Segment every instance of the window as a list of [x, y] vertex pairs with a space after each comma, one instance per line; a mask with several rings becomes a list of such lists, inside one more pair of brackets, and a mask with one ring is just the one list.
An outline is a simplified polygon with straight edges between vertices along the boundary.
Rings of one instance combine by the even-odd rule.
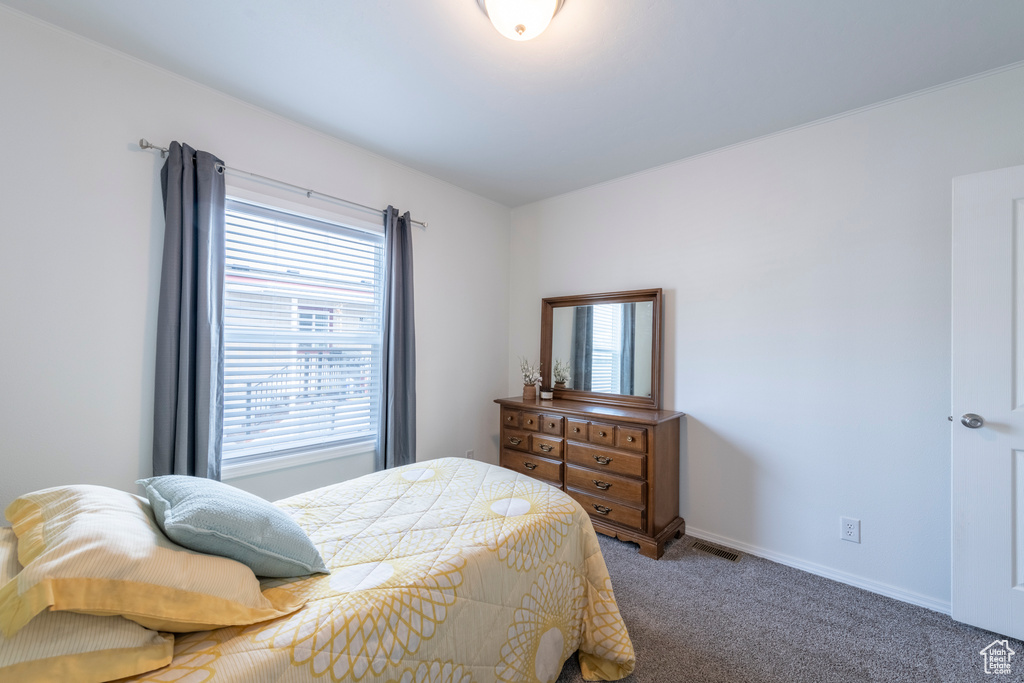
[[373, 441], [376, 437], [381, 353], [383, 272], [383, 235], [234, 199], [226, 200], [224, 419], [222, 455], [225, 464]]

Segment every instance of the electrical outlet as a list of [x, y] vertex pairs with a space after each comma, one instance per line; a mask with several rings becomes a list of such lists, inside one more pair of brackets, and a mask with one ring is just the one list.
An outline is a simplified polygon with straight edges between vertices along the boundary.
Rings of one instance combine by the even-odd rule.
[[475, 458], [475, 451], [473, 450], [467, 450], [465, 455], [466, 459], [474, 460]]
[[841, 539], [856, 543], [861, 543], [860, 532], [860, 528], [861, 520], [847, 517], [841, 517]]

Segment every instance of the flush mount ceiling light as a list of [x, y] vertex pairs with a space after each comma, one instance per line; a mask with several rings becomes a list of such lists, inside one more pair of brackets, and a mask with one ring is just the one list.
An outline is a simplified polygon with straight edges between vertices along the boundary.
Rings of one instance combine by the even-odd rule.
[[536, 37], [546, 29], [554, 15], [560, 10], [564, 0], [476, 0], [488, 16], [497, 31], [507, 38], [518, 41], [525, 41]]

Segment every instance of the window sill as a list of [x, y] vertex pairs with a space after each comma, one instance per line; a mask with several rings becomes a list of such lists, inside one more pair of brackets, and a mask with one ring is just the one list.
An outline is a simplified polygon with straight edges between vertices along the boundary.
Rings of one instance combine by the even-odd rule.
[[257, 460], [238, 463], [226, 462], [222, 464], [222, 480], [226, 481], [239, 478], [341, 458], [359, 455], [372, 454], [375, 450], [375, 442], [371, 440], [336, 447], [274, 457], [270, 456]]

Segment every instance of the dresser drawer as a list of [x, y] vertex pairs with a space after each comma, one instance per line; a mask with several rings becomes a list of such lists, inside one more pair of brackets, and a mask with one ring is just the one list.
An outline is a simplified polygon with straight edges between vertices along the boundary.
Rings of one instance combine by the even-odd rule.
[[634, 507], [642, 508], [646, 501], [646, 485], [644, 481], [632, 479], [605, 472], [599, 472], [592, 469], [587, 469], [574, 465], [567, 465], [565, 473], [565, 483], [567, 487], [571, 487], [588, 493], [594, 496], [626, 503]]
[[567, 417], [566, 422], [566, 437], [578, 440], [586, 440], [589, 422], [575, 420]]
[[533, 435], [531, 443], [531, 452], [555, 459], [562, 459], [563, 451], [563, 443], [560, 439], [537, 435]]
[[594, 518], [615, 523], [634, 529], [643, 530], [644, 526], [644, 510], [606, 499], [590, 495], [574, 489], [567, 487], [566, 492], [579, 502], [586, 511]]
[[523, 412], [521, 415], [521, 428], [530, 431], [539, 431], [540, 427], [541, 415], [536, 413], [528, 412]]
[[640, 478], [645, 478], [645, 455], [636, 454], [569, 442], [566, 447], [566, 459], [570, 462], [600, 472], [606, 471], [611, 473]]
[[503, 448], [500, 459], [500, 465], [504, 467], [543, 481], [557, 487], [562, 487], [562, 472], [563, 464], [559, 461], [554, 461], [544, 457], [520, 453]]
[[519, 411], [507, 408], [502, 408], [501, 413], [501, 423], [504, 427], [517, 428], [521, 426], [521, 411]]
[[564, 420], [562, 416], [542, 415], [540, 425], [542, 432], [549, 435], [562, 436], [562, 428]]
[[615, 447], [642, 453], [647, 453], [647, 430], [643, 428], [618, 426], [615, 435]]
[[505, 447], [528, 452], [530, 449], [530, 434], [522, 430], [512, 429], [502, 429], [502, 446]]
[[592, 443], [607, 446], [615, 446], [615, 426], [613, 425], [593, 422], [589, 424], [588, 435], [588, 441]]

